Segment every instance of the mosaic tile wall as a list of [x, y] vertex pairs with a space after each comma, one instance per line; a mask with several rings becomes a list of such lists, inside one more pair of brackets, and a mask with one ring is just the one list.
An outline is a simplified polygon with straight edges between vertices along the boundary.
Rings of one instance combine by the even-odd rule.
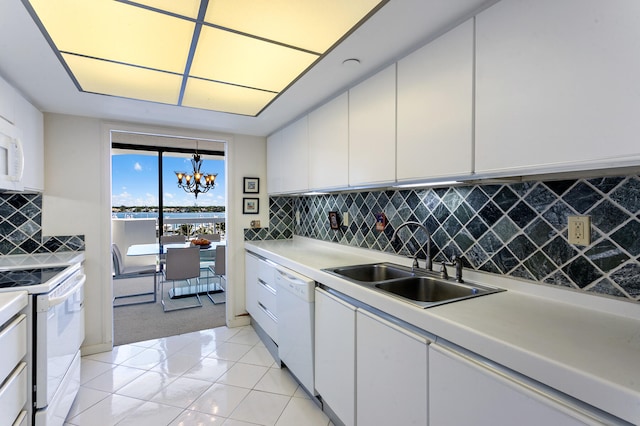
[[269, 226], [265, 228], [249, 229], [244, 230], [245, 240], [252, 241], [270, 239], [289, 239], [293, 237], [294, 222], [293, 218], [294, 216], [292, 199], [287, 197], [270, 197], [269, 204], [269, 213], [270, 221]]
[[0, 255], [18, 254], [49, 253], [61, 251], [80, 251], [85, 249], [84, 236], [48, 236], [42, 237], [41, 227], [42, 209], [42, 194], [8, 194], [2, 193], [0, 197]]
[[[405, 220], [419, 221], [431, 232], [431, 255], [435, 263], [455, 255], [464, 257], [465, 267], [636, 301], [640, 301], [640, 176], [629, 176], [555, 181], [528, 182], [505, 185], [477, 185], [435, 189], [359, 192], [290, 198], [277, 196], [271, 201], [273, 217], [271, 221], [281, 232], [286, 224], [293, 224], [295, 211], [301, 211], [301, 222], [294, 232], [298, 235], [347, 245], [403, 254], [417, 252], [420, 259], [425, 259], [426, 233], [417, 227], [406, 227], [399, 231], [397, 242], [389, 243], [393, 233]], [[585, 247], [568, 244], [567, 217], [571, 215], [589, 215], [591, 219], [591, 244]], [[349, 212], [350, 223], [339, 230], [329, 229], [328, 211]], [[384, 211], [388, 221], [384, 232], [375, 231], [375, 214]]]

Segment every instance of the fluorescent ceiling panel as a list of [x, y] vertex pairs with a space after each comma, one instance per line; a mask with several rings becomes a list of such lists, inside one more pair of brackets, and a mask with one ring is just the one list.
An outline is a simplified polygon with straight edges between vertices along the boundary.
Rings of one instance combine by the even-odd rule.
[[286, 44], [318, 53], [324, 53], [336, 42], [379, 4], [380, 0], [255, 0], [210, 0], [205, 18], [205, 22]]
[[178, 101], [182, 79], [181, 75], [174, 74], [157, 71], [67, 54], [63, 54], [64, 60], [73, 71], [76, 78], [84, 91], [88, 92], [156, 102], [175, 105]]
[[199, 0], [135, 0], [135, 2], [144, 5], [154, 8], [166, 11], [193, 19], [197, 19], [201, 1]]
[[111, 0], [32, 0], [31, 4], [44, 24], [56, 47], [59, 51], [179, 73], [184, 72], [195, 23]]
[[193, 78], [189, 78], [187, 84], [183, 100], [183, 105], [196, 108], [228, 112], [238, 114], [254, 116], [277, 95], [276, 93], [263, 91], [237, 86]]
[[218, 81], [278, 92], [283, 89], [317, 59], [318, 55], [311, 54], [279, 45], [221, 30], [204, 26], [202, 30], [191, 68], [191, 75]]
[[388, 0], [83, 0], [22, 0], [27, 7], [81, 91], [247, 115], [257, 115], [340, 40]]

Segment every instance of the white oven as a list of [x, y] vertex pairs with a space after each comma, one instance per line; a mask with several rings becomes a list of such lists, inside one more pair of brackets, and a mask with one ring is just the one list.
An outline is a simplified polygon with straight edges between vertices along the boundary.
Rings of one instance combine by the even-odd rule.
[[86, 278], [81, 267], [70, 275], [51, 292], [34, 296], [35, 298], [34, 375], [35, 391], [34, 404], [35, 410], [34, 425], [41, 426], [63, 425], [65, 419], [80, 387], [80, 347], [84, 339], [84, 286]]
[[27, 364], [27, 373], [30, 392], [28, 396], [29, 416], [29, 425], [38, 426], [62, 426], [80, 387], [80, 347], [84, 339], [84, 288], [86, 279], [82, 263], [84, 255], [75, 253], [63, 254], [19, 255], [0, 257], [0, 292], [23, 290], [28, 291], [27, 324], [27, 348], [30, 355]]

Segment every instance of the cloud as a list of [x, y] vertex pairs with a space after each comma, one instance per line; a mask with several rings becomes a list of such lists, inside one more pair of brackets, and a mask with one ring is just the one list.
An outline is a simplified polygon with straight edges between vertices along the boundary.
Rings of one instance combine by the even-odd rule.
[[134, 170], [137, 171], [142, 171], [142, 167], [140, 163], [138, 162], [137, 161], [134, 165]]

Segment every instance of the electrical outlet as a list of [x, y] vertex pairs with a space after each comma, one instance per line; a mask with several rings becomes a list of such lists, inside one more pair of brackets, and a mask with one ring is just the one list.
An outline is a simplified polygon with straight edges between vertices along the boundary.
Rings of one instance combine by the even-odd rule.
[[296, 223], [299, 227], [300, 224], [300, 212], [298, 209], [295, 213], [295, 217]]
[[349, 214], [346, 210], [342, 215], [342, 225], [345, 226], [349, 226]]
[[568, 216], [568, 240], [570, 244], [585, 246], [590, 244], [590, 216]]

